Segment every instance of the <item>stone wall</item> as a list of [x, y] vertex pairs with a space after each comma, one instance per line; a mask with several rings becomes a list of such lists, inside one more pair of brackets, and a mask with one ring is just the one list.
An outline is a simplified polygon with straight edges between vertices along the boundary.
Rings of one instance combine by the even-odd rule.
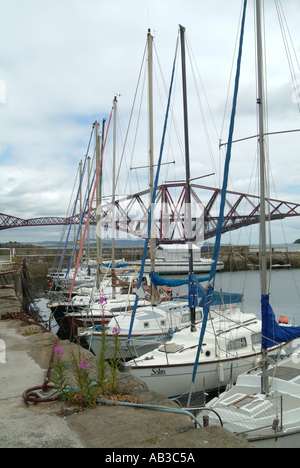
[[[48, 269], [52, 267], [57, 254], [57, 249], [33, 248], [16, 248], [14, 259], [19, 262], [25, 257], [30, 274], [35, 278], [42, 278], [46, 279]], [[259, 253], [250, 251], [249, 246], [221, 246], [219, 256], [219, 260], [224, 262], [224, 271], [234, 271], [259, 268]], [[284, 267], [289, 265], [293, 268], [300, 268], [300, 252], [277, 251], [272, 253], [272, 265], [277, 268]], [[141, 248], [132, 249], [128, 248], [117, 248], [115, 256], [118, 260], [124, 259], [126, 261], [136, 261], [138, 265], [142, 257], [143, 249]], [[67, 248], [62, 267], [66, 268], [70, 258], [72, 250]], [[213, 246], [202, 253], [203, 258], [212, 258], [213, 252]], [[103, 255], [103, 261], [110, 260], [110, 252], [106, 251]], [[89, 258], [96, 259], [96, 249], [91, 249]], [[56, 261], [56, 267], [59, 265], [60, 254]], [[270, 257], [268, 254], [268, 266], [270, 263]]]

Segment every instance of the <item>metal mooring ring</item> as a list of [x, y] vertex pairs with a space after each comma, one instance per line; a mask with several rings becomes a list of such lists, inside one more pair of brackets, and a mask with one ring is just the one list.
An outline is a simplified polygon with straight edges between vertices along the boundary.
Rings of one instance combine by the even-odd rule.
[[[28, 389], [23, 392], [22, 396], [26, 405], [29, 406], [29, 402], [36, 404], [43, 402], [47, 402], [54, 401], [60, 398], [59, 397], [59, 396], [46, 397], [42, 397], [34, 390], [42, 390], [44, 386], [36, 386]], [[47, 386], [48, 389], [52, 388], [56, 388], [54, 384], [48, 383]]]

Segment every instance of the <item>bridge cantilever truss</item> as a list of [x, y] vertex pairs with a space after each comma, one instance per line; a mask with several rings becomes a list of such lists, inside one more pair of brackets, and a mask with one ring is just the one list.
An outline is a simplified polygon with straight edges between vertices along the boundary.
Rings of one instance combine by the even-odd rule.
[[[183, 241], [187, 234], [186, 185], [183, 183], [161, 184], [157, 190], [153, 222], [154, 234], [158, 243], [179, 241]], [[147, 234], [149, 207], [149, 189], [133, 195], [116, 200], [114, 211], [109, 204], [101, 205], [98, 209], [101, 225], [105, 229], [111, 229], [115, 222], [115, 229], [137, 236], [145, 238]], [[208, 239], [216, 236], [221, 189], [192, 184], [191, 188], [192, 206], [192, 230], [195, 236], [198, 230], [203, 229], [203, 238]], [[260, 201], [259, 196], [230, 191], [227, 191], [224, 219], [222, 229], [223, 233], [243, 227], [259, 223], [260, 217]], [[59, 225], [70, 225], [73, 219], [61, 217], [43, 217], [24, 220], [20, 218], [0, 213], [0, 230], [19, 227]], [[275, 220], [291, 217], [300, 216], [300, 204], [268, 198], [266, 202], [268, 206], [269, 218]], [[96, 225], [96, 209], [91, 212], [90, 225]], [[202, 204], [200, 197], [200, 191], [208, 201], [206, 205]], [[75, 222], [79, 224], [80, 214], [75, 217]], [[82, 223], [86, 222], [87, 213], [86, 212]]]

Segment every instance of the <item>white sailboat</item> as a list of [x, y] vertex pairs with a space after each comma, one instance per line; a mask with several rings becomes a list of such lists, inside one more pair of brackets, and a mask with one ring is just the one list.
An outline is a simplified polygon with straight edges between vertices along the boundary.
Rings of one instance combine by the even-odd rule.
[[217, 412], [226, 428], [245, 437], [256, 447], [273, 448], [298, 448], [300, 444], [300, 400], [299, 396], [300, 372], [299, 359], [295, 353], [291, 356], [275, 362], [269, 361], [269, 347], [276, 342], [280, 343], [300, 336], [300, 327], [280, 329], [274, 321], [274, 314], [270, 305], [267, 283], [265, 215], [264, 210], [265, 202], [264, 198], [265, 194], [264, 181], [265, 175], [264, 138], [264, 119], [263, 110], [264, 98], [262, 85], [263, 81], [262, 49], [261, 12], [261, 0], [256, 0], [257, 34], [258, 80], [259, 127], [261, 195], [261, 204], [262, 210], [260, 225], [261, 251], [261, 276], [262, 310], [264, 324], [262, 330], [263, 334], [262, 349], [263, 358], [259, 367], [240, 376], [234, 387], [209, 403], [206, 407]]
[[[105, 308], [100, 300], [105, 296], [100, 296], [94, 304], [88, 304], [84, 305], [75, 312], [74, 311], [65, 313], [65, 317], [74, 336], [79, 336], [84, 337], [89, 335], [88, 328], [92, 328], [92, 330], [100, 331], [104, 325], [108, 324], [112, 319], [124, 313], [129, 314], [132, 310], [135, 300], [135, 294], [116, 294], [114, 298], [105, 299]], [[149, 302], [144, 299], [140, 299], [137, 307], [147, 307]], [[95, 350], [93, 348], [93, 353], [97, 354]]]
[[[202, 390], [208, 391], [225, 386], [230, 382], [235, 382], [238, 375], [252, 368], [266, 354], [260, 345], [262, 322], [256, 316], [242, 313], [236, 309], [226, 310], [224, 317], [220, 311], [220, 318], [212, 321], [212, 313], [208, 311], [214, 293], [213, 291], [215, 270], [211, 275], [211, 279], [207, 286], [206, 294], [203, 304], [205, 308], [206, 315], [202, 329], [180, 331], [173, 336], [172, 340], [149, 353], [127, 363], [126, 368], [130, 374], [139, 378], [145, 382], [150, 390], [155, 390], [169, 397], [177, 396], [192, 390], [196, 393]], [[287, 342], [283, 344], [274, 343], [270, 350], [272, 356], [284, 355], [290, 351], [292, 342]], [[222, 193], [226, 191], [226, 179], [228, 175], [230, 155], [226, 160]], [[235, 111], [233, 107], [230, 137], [232, 142], [233, 126]], [[261, 208], [261, 217], [265, 222], [265, 209]], [[220, 210], [219, 223], [222, 227], [222, 210]], [[240, 63], [242, 40], [240, 44], [239, 61]], [[266, 254], [262, 257], [266, 268]], [[237, 94], [237, 86], [238, 80], [236, 80], [235, 96]], [[181, 26], [181, 37], [183, 37], [184, 30]], [[243, 23], [245, 19], [245, 7], [244, 9]], [[217, 241], [220, 242], [220, 235]]]
[[[167, 275], [168, 274], [179, 274], [177, 275], [187, 274], [189, 271], [188, 248], [188, 244], [162, 244], [155, 248], [155, 271], [159, 274]], [[192, 245], [193, 253], [193, 271], [197, 274], [210, 271], [212, 263], [211, 259], [201, 257], [201, 247], [196, 245]], [[152, 272], [149, 260], [146, 260], [144, 272]], [[218, 260], [217, 265], [217, 271], [220, 271], [224, 269], [224, 263]]]
[[[134, 304], [134, 298], [133, 296], [130, 310], [117, 314], [110, 321], [106, 330], [107, 342], [107, 359], [114, 351], [114, 335], [117, 331], [120, 344], [120, 356], [124, 359], [131, 359], [143, 355], [148, 352], [153, 350], [163, 342], [167, 341], [180, 330], [186, 328], [190, 318], [189, 307], [187, 301], [173, 301], [165, 302], [155, 306], [139, 306], [140, 298], [138, 302], [135, 319], [130, 340], [128, 340], [128, 334], [130, 327], [132, 309]], [[83, 334], [87, 342], [89, 343], [94, 354], [99, 355], [101, 347], [101, 331], [94, 326], [93, 329], [87, 333]], [[203, 314], [202, 308], [198, 307], [196, 311], [196, 319], [201, 321]]]
[[[238, 375], [256, 366], [261, 357], [261, 321], [253, 314], [245, 314], [238, 308], [230, 309], [224, 311], [212, 312], [209, 322], [206, 328], [205, 337], [201, 350], [194, 387], [194, 392], [211, 392], [223, 387], [230, 382], [235, 382]], [[188, 393], [190, 389], [193, 370], [197, 352], [202, 321], [196, 326], [198, 332], [192, 333], [188, 327], [174, 334], [171, 340], [151, 352], [128, 362], [124, 368], [129, 371], [130, 375], [137, 377], [147, 384], [148, 388], [170, 398], [180, 396]], [[289, 351], [290, 345], [283, 346], [276, 346], [272, 348], [272, 356], [284, 355]]]
[[[140, 355], [155, 348], [159, 343], [169, 338], [176, 331], [186, 326], [185, 318], [187, 314], [188, 305], [187, 300], [174, 301], [167, 297], [167, 302], [161, 303], [161, 298], [155, 298], [155, 287], [151, 283], [151, 290], [150, 295], [151, 303], [139, 308], [139, 304], [145, 296], [145, 291], [142, 285], [143, 269], [140, 274], [141, 283], [138, 287], [133, 307], [119, 314], [109, 323], [109, 327], [107, 331], [108, 347], [113, 343], [114, 330], [118, 329], [118, 335], [121, 342], [120, 353], [123, 358], [127, 358]], [[152, 120], [153, 120], [152, 109], [152, 37], [149, 29], [147, 38], [148, 48], [149, 104], [149, 133], [150, 137], [149, 141], [150, 167], [150, 199], [153, 199], [154, 184], [153, 181], [153, 135]], [[99, 355], [101, 344], [101, 331], [96, 326], [84, 332], [85, 338], [94, 354]], [[153, 271], [155, 258], [154, 245], [154, 239], [151, 235], [150, 246], [150, 270]], [[132, 309], [137, 307], [137, 317], [132, 325]], [[145, 252], [148, 245], [145, 241]], [[200, 319], [201, 312], [197, 311]]]
[[[138, 271], [135, 269], [131, 269], [135, 271], [129, 271], [125, 274], [120, 274], [114, 282], [111, 276], [104, 276], [101, 281], [99, 289], [95, 288], [96, 280], [95, 275], [91, 287], [82, 287], [74, 292], [72, 297], [69, 301], [65, 296], [64, 291], [55, 292], [55, 296], [47, 305], [60, 328], [59, 332], [59, 336], [65, 339], [71, 336], [77, 336], [78, 328], [84, 328], [102, 324], [104, 318], [107, 323], [115, 314], [132, 309], [135, 298], [135, 294], [128, 294], [128, 287], [126, 292], [123, 287], [117, 284], [126, 282], [129, 285], [137, 285]], [[101, 295], [105, 295], [107, 299], [106, 312], [103, 316], [102, 310], [98, 302]], [[146, 305], [147, 301], [140, 300], [140, 305]], [[116, 297], [112, 299], [113, 291], [114, 290]], [[145, 275], [145, 280], [149, 282], [149, 278]]]
[[300, 374], [299, 357], [294, 354], [269, 365], [266, 375], [268, 379], [268, 389], [267, 393], [261, 392], [262, 370], [257, 368], [239, 376], [235, 386], [209, 402], [206, 406], [207, 409], [213, 409], [219, 417], [217, 422], [215, 413], [208, 411], [211, 424], [219, 424], [220, 418], [224, 427], [230, 431], [245, 438], [253, 445], [258, 448], [299, 448], [300, 444]]

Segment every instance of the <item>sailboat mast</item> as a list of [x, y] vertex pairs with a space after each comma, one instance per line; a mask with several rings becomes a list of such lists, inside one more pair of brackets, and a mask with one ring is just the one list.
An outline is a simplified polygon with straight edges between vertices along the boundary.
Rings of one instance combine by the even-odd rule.
[[[261, 290], [261, 295], [267, 295], [267, 259], [266, 255], [267, 251], [266, 240], [266, 220], [265, 197], [265, 160], [264, 137], [264, 92], [263, 85], [264, 81], [263, 66], [263, 57], [261, 21], [261, 0], [256, 0], [256, 18], [257, 40], [257, 67], [258, 89], [258, 94], [257, 101], [259, 113], [259, 141], [260, 163], [260, 268]], [[269, 388], [267, 372], [267, 347], [262, 347], [262, 366], [261, 391], [266, 394], [269, 392]]]
[[[113, 165], [112, 188], [112, 214], [113, 212], [112, 221], [112, 273], [116, 272], [115, 271], [115, 191], [116, 189], [115, 184], [116, 174], [115, 176], [116, 168], [115, 170], [116, 150], [116, 134], [117, 112], [117, 100], [116, 95], [113, 102], [114, 117], [113, 122]], [[113, 286], [112, 291], [112, 298], [115, 299], [115, 286]]]
[[[101, 185], [100, 177], [99, 177], [96, 188], [96, 208], [97, 240], [97, 263], [98, 267], [97, 272], [97, 284], [99, 279], [100, 273], [100, 267], [99, 263], [101, 247], [101, 237], [100, 224], [101, 220], [100, 213], [101, 193]], [[95, 141], [96, 163], [96, 171], [98, 167], [100, 159], [99, 140], [99, 126], [98, 121], [94, 121], [95, 129]]]
[[263, 53], [262, 42], [261, 19], [261, 0], [256, 0], [257, 42], [257, 63], [258, 85], [258, 94], [257, 101], [259, 113], [259, 141], [260, 163], [260, 197], [261, 201], [260, 212], [260, 256], [261, 278], [261, 294], [267, 294], [267, 264], [266, 249], [267, 251], [266, 242], [266, 220], [265, 197], [265, 158], [264, 135], [264, 93], [263, 84], [264, 80], [263, 67]]
[[[82, 160], [80, 160], [79, 166], [79, 170], [80, 188], [80, 194], [79, 198], [80, 204], [80, 218], [78, 219], [81, 219], [82, 215]], [[80, 225], [79, 227], [80, 231], [80, 235], [79, 240], [80, 238], [80, 244], [81, 246], [82, 238], [82, 226]]]
[[[87, 251], [88, 265], [89, 267], [90, 257], [90, 229], [88, 224], [87, 235]], [[90, 159], [92, 159], [88, 156], [87, 160], [88, 162], [88, 185], [87, 191], [89, 194], [90, 184]], [[89, 197], [87, 201], [87, 207], [89, 204]], [[81, 236], [82, 238], [82, 235]]]
[[[148, 47], [148, 95], [149, 117], [149, 156], [150, 174], [149, 178], [150, 196], [150, 204], [153, 197], [154, 184], [153, 157], [154, 150], [153, 149], [153, 54], [152, 50], [153, 40], [150, 29], [148, 29], [147, 41]], [[151, 267], [151, 271], [154, 271], [155, 267], [155, 257], [154, 250], [155, 246], [154, 227], [153, 219], [151, 224], [150, 243], [150, 251]], [[155, 301], [154, 285], [155, 284], [151, 283], [151, 302], [154, 303]], [[151, 213], [151, 209], [148, 211]]]
[[[181, 52], [182, 74], [183, 100], [184, 126], [184, 135], [185, 153], [186, 175], [186, 206], [185, 206], [187, 217], [186, 221], [187, 231], [188, 248], [189, 264], [189, 274], [193, 274], [193, 256], [192, 243], [191, 220], [191, 206], [190, 183], [190, 169], [189, 146], [188, 121], [187, 98], [186, 71], [185, 48], [185, 28], [179, 24], [180, 32]], [[191, 319], [191, 331], [196, 331], [195, 322], [195, 307], [190, 307]]]

